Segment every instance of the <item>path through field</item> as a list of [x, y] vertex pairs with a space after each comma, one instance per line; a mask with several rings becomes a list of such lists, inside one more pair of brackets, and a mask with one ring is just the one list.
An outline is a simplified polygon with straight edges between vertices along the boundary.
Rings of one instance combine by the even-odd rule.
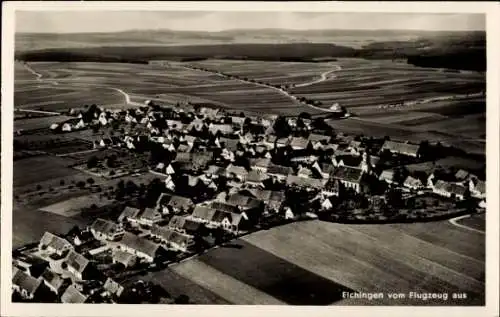
[[304, 83], [294, 85], [296, 86], [294, 87], [306, 87], [315, 84], [320, 83], [328, 79], [332, 79], [336, 77], [333, 73], [342, 69], [341, 66], [337, 65], [330, 65], [334, 67], [334, 69], [324, 72], [321, 74], [319, 79]]
[[459, 221], [463, 219], [470, 218], [470, 215], [465, 215], [457, 217], [448, 220], [453, 225], [463, 229], [475, 232], [482, 234], [485, 234], [485, 232], [468, 226], [458, 223]]

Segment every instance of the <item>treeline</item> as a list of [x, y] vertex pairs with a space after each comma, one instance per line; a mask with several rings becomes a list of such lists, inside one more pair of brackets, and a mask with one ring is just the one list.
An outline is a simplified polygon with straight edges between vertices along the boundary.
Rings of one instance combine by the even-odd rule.
[[454, 39], [432, 40], [434, 41], [382, 42], [373, 43], [359, 49], [324, 43], [295, 43], [273, 44], [223, 44], [179, 46], [126, 46], [48, 49], [19, 52], [15, 54], [16, 59], [25, 61], [98, 62], [145, 63], [156, 60], [189, 61], [198, 61], [211, 58], [241, 60], [296, 62], [315, 62], [334, 61], [338, 58], [345, 57], [354, 57], [370, 59], [402, 59], [416, 66], [463, 70], [486, 71], [486, 49], [485, 40], [481, 38], [474, 38], [465, 40]]

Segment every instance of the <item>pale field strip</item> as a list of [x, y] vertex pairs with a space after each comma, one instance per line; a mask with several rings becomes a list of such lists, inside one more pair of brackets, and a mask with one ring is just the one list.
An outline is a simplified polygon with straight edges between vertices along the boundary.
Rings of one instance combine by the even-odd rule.
[[196, 259], [192, 259], [178, 265], [171, 267], [174, 272], [198, 284], [204, 288], [218, 295], [232, 303], [236, 303], [240, 305], [251, 305], [255, 304], [264, 305], [287, 305], [285, 303], [234, 278], [217, 270], [206, 264]]

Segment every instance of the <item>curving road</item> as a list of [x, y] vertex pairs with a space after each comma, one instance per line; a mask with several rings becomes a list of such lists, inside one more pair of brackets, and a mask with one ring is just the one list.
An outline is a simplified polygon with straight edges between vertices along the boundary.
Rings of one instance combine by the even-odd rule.
[[[310, 107], [310, 108], [321, 111], [326, 112], [336, 113], [337, 111], [332, 110], [328, 108], [319, 107], [312, 105], [299, 101], [297, 97], [286, 90], [281, 88], [278, 88], [268, 84], [259, 83], [239, 78], [231, 78], [231, 79], [250, 84], [267, 88], [272, 89], [304, 106]], [[229, 75], [219, 72], [211, 70], [205, 70], [196, 68], [190, 65], [182, 65], [179, 66], [189, 70], [191, 70], [206, 72], [227, 78], [229, 78]], [[325, 72], [321, 74], [321, 78], [312, 82], [306, 83], [302, 85], [311, 85], [315, 83], [321, 82], [329, 78], [329, 74], [338, 70], [340, 70], [340, 66], [335, 65], [336, 69]]]
[[342, 69], [341, 66], [332, 64], [331, 66], [335, 67], [336, 68], [325, 72], [324, 72], [321, 74], [319, 79], [304, 83], [295, 85], [295, 87], [306, 87], [315, 84], [320, 83], [328, 79], [336, 78], [336, 76], [334, 75], [330, 75], [333, 73], [341, 70]]
[[469, 227], [459, 223], [457, 222], [463, 219], [468, 218], [471, 216], [469, 215], [465, 215], [457, 217], [448, 220], [453, 225], [463, 229], [471, 231], [482, 234], [485, 234], [485, 232], [474, 228]]

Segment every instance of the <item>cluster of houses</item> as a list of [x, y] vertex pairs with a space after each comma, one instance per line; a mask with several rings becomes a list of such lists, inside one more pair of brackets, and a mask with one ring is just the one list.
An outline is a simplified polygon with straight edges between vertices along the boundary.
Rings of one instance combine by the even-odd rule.
[[160, 109], [152, 107], [112, 112], [93, 107], [94, 114], [81, 114], [67, 126], [53, 127], [65, 131], [73, 131], [89, 125], [108, 126], [115, 121], [125, 127], [122, 132], [95, 141], [95, 148], [126, 148], [132, 151], [143, 149], [158, 151], [150, 172], [163, 177], [165, 188], [156, 201], [146, 208], [125, 207], [115, 221], [97, 218], [87, 229], [63, 238], [47, 232], [42, 238], [32, 258], [14, 257], [13, 291], [24, 299], [32, 299], [42, 292], [53, 294], [64, 303], [103, 302], [114, 302], [123, 291], [123, 287], [111, 278], [104, 278], [98, 268], [102, 263], [97, 259], [109, 257], [112, 264], [127, 268], [135, 267], [139, 263], [152, 263], [168, 252], [191, 254], [199, 247], [200, 238], [216, 230], [232, 235], [238, 235], [254, 229], [265, 215], [277, 215], [285, 219], [293, 219], [304, 210], [296, 210], [288, 203], [287, 193], [310, 193], [320, 204], [322, 209], [331, 210], [334, 206], [331, 198], [340, 196], [347, 191], [357, 195], [370, 193], [374, 186], [399, 187], [410, 193], [431, 192], [441, 196], [460, 200], [473, 197], [485, 203], [485, 182], [468, 171], [460, 170], [450, 176], [436, 169], [429, 170], [428, 174], [400, 173], [390, 159], [404, 157], [406, 161], [420, 163], [424, 161], [420, 145], [381, 139], [356, 138], [319, 129], [313, 120], [304, 118], [285, 118], [291, 133], [286, 137], [276, 130], [276, 117], [266, 117], [231, 115], [214, 108], [184, 106], [176, 108]]

